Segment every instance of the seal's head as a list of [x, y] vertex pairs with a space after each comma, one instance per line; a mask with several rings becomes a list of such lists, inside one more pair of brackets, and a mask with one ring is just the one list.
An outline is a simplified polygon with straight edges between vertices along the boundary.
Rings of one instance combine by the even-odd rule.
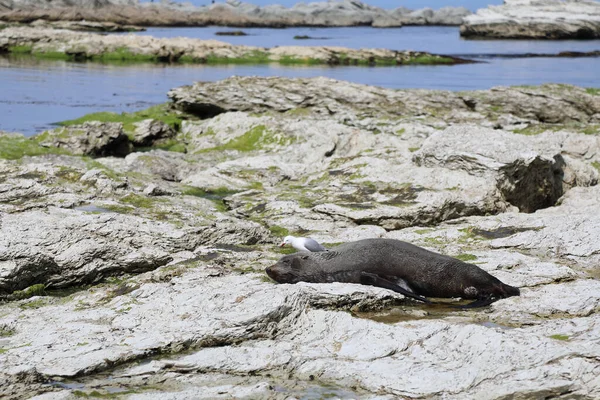
[[301, 281], [308, 282], [318, 282], [321, 274], [322, 276], [322, 269], [315, 255], [306, 252], [302, 252], [283, 256], [276, 264], [266, 268], [267, 275], [274, 280], [280, 283], [296, 283]]

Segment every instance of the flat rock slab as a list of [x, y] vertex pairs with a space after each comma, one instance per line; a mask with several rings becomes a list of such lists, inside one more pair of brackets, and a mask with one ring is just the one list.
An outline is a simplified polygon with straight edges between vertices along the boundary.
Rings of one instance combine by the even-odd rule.
[[461, 26], [461, 36], [466, 37], [501, 39], [591, 39], [600, 38], [600, 4], [595, 1], [585, 1], [571, 0], [567, 1], [549, 0], [542, 1], [530, 0], [508, 0], [499, 6], [492, 6], [478, 10], [476, 14], [465, 17]]
[[[570, 328], [543, 319], [532, 305], [534, 293], [493, 304], [487, 318], [501, 317], [505, 322], [528, 311], [535, 326], [512, 329], [499, 325], [468, 322], [473, 313], [486, 316], [486, 311], [469, 313], [449, 311], [433, 319], [418, 319], [390, 324], [354, 317], [349, 313], [327, 310], [343, 308], [368, 309], [401, 302], [384, 290], [356, 285], [331, 284], [278, 285], [260, 282], [257, 276], [211, 277], [197, 269], [167, 283], [144, 283], [132, 292], [111, 297], [110, 292], [80, 293], [66, 304], [49, 304], [21, 312], [18, 320], [11, 314], [0, 318], [0, 324], [16, 327], [13, 335], [1, 341], [6, 350], [2, 355], [3, 371], [10, 375], [27, 371], [52, 379], [92, 374], [124, 364], [126, 368], [115, 375], [122, 378], [150, 373], [154, 375], [213, 372], [240, 375], [253, 373], [268, 374], [274, 379], [283, 376], [304, 380], [313, 379], [324, 384], [333, 383], [347, 388], [356, 387], [366, 392], [411, 397], [442, 395], [477, 396], [491, 399], [518, 392], [525, 394], [578, 392], [588, 394], [597, 393], [599, 388], [596, 377], [600, 347], [589, 340], [600, 327], [597, 316], [574, 319]], [[597, 309], [600, 303], [598, 281], [581, 281], [576, 285], [560, 285], [546, 289], [550, 293], [534, 297], [548, 305], [547, 313], [579, 313], [581, 296], [585, 293], [587, 305]], [[165, 354], [196, 348], [193, 354], [166, 358], [143, 366], [126, 367], [129, 362], [150, 354]], [[509, 385], [508, 381], [519, 381], [523, 375], [534, 385]], [[184, 391], [173, 395], [180, 399], [191, 392]], [[46, 328], [41, 332], [38, 328], [42, 319]], [[414, 379], [414, 376], [431, 376], [431, 379]]]
[[[531, 138], [491, 129], [484, 129], [466, 126], [456, 126], [430, 136], [415, 155], [415, 160], [419, 165], [430, 166], [442, 165], [447, 168], [464, 170], [475, 176], [486, 176], [497, 181], [497, 186], [505, 200], [525, 212], [530, 212], [553, 205], [569, 188], [569, 181], [564, 180], [567, 173], [571, 180], [582, 184], [591, 176], [587, 184], [596, 185], [598, 172], [591, 166], [582, 166], [576, 162], [574, 166], [569, 166], [561, 154], [560, 138], [554, 136], [555, 142], [546, 135], [542, 135]], [[482, 146], [486, 142], [494, 144], [490, 147]], [[533, 184], [534, 188], [526, 187]], [[569, 168], [572, 172], [568, 173]]]
[[[5, 215], [1, 226], [0, 253], [2, 272], [0, 279], [0, 291], [5, 294], [22, 289], [34, 284], [46, 284], [50, 286], [63, 287], [74, 281], [91, 283], [102, 279], [106, 272], [113, 270], [126, 271], [130, 269], [141, 271], [156, 268], [172, 260], [171, 252], [194, 248], [195, 239], [186, 236], [185, 232], [177, 230], [165, 223], [148, 224], [143, 219], [111, 213], [93, 214], [74, 210], [50, 209], [46, 211], [36, 211]], [[162, 245], [158, 246], [151, 244], [160, 231]], [[185, 244], [187, 240], [192, 240], [191, 244]]]
[[404, 116], [440, 116], [447, 122], [472, 122], [481, 123], [490, 116], [511, 116], [521, 122], [541, 122], [558, 123], [579, 122], [600, 123], [600, 98], [584, 89], [566, 85], [545, 85], [537, 87], [499, 87], [484, 91], [456, 92], [430, 90], [394, 90], [324, 78], [307, 79], [270, 77], [266, 78], [248, 77], [233, 77], [217, 82], [199, 82], [171, 90], [168, 95], [177, 107], [190, 113], [208, 117], [228, 111], [242, 111], [258, 113], [270, 111], [285, 112], [309, 109], [321, 115], [346, 117], [350, 114], [366, 117], [376, 116], [380, 117], [397, 118]]

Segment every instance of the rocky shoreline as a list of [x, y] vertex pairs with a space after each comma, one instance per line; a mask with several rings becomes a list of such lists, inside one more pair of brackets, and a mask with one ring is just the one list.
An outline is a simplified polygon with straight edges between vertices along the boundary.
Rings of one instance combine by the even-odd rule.
[[378, 66], [427, 64], [428, 65], [449, 65], [473, 62], [462, 58], [414, 51], [398, 51], [382, 49], [355, 49], [331, 46], [282, 46], [270, 48], [236, 45], [214, 40], [203, 40], [180, 37], [176, 38], [154, 38], [149, 36], [127, 35], [104, 35], [95, 33], [75, 32], [68, 30], [22, 27], [11, 27], [0, 30], [0, 53], [27, 54], [38, 57], [77, 60], [121, 61], [130, 62], [172, 62], [221, 64], [234, 63], [257, 64], [262, 63], [298, 64], [359, 65]]
[[[282, 28], [289, 27], [328, 27], [369, 26], [381, 28], [397, 28], [403, 26], [460, 26], [460, 36], [473, 39], [600, 39], [600, 4], [595, 0], [505, 0], [503, 5], [478, 10], [475, 14], [463, 7], [446, 7], [436, 10], [429, 8], [412, 10], [402, 7], [387, 9], [371, 6], [358, 0], [346, 0], [299, 3], [289, 8], [279, 5], [259, 6], [234, 0], [203, 6], [194, 6], [188, 3], [165, 1], [158, 3], [140, 3], [136, 0], [107, 0], [97, 1], [81, 0], [76, 3], [65, 1], [41, 2], [37, 0], [2, 0], [0, 4], [0, 22], [29, 24], [36, 21], [57, 22], [85, 22], [83, 27], [95, 29], [101, 24], [132, 26], [199, 26], [262, 27]], [[70, 26], [78, 30], [83, 28], [75, 24]]]
[[27, 0], [5, 0], [0, 3], [0, 21], [20, 22], [25, 23], [40, 19], [52, 21], [66, 21], [81, 20], [145, 26], [201, 26], [214, 25], [244, 27], [274, 27], [278, 28], [304, 26], [323, 27], [346, 26], [400, 27], [404, 25], [460, 25], [464, 17], [473, 13], [464, 7], [445, 7], [435, 11], [430, 8], [412, 10], [402, 7], [389, 10], [368, 5], [358, 0], [325, 1], [305, 3], [301, 2], [290, 8], [279, 5], [272, 5], [261, 7], [248, 3], [243, 3], [238, 0], [229, 0], [207, 6], [193, 6], [188, 3], [169, 2], [153, 3], [141, 3], [131, 0], [80, 1], [77, 5], [67, 1], [42, 2]]
[[464, 21], [460, 28], [461, 36], [468, 38], [487, 39], [600, 39], [600, 3], [592, 0], [543, 0], [504, 0], [504, 4], [500, 6], [491, 6], [487, 8], [478, 10], [476, 14], [465, 17]]
[[[561, 85], [504, 88], [465, 92], [385, 89], [322, 78], [306, 79], [234, 77], [220, 82], [201, 82], [169, 91], [170, 103], [135, 113], [90, 115], [33, 138], [0, 133], [0, 394], [4, 398], [64, 399], [113, 395], [131, 399], [224, 397], [280, 399], [306, 396], [371, 399], [420, 398], [597, 397], [600, 393], [599, 371], [600, 287], [599, 261], [600, 90]], [[451, 310], [422, 305], [380, 288], [339, 283], [282, 285], [271, 282], [263, 271], [283, 254], [276, 244], [287, 234], [309, 235], [328, 246], [372, 236], [401, 239], [478, 265], [508, 284], [522, 288], [520, 295], [478, 310]]]

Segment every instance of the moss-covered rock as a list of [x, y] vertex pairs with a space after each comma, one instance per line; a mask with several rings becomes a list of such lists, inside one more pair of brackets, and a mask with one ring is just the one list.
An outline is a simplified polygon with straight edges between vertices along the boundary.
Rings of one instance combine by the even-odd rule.
[[39, 138], [26, 138], [25, 136], [18, 134], [10, 134], [0, 133], [0, 158], [12, 160], [21, 158], [25, 156], [35, 156], [47, 154], [68, 154], [70, 150], [63, 148], [59, 148], [44, 146], [40, 144]]

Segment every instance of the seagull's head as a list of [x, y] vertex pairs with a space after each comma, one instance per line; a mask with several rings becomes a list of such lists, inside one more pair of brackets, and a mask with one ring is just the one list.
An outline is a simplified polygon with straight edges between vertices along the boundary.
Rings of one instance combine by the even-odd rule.
[[280, 247], [283, 247], [287, 245], [291, 244], [294, 238], [293, 236], [286, 236], [283, 240], [283, 241], [280, 245]]

